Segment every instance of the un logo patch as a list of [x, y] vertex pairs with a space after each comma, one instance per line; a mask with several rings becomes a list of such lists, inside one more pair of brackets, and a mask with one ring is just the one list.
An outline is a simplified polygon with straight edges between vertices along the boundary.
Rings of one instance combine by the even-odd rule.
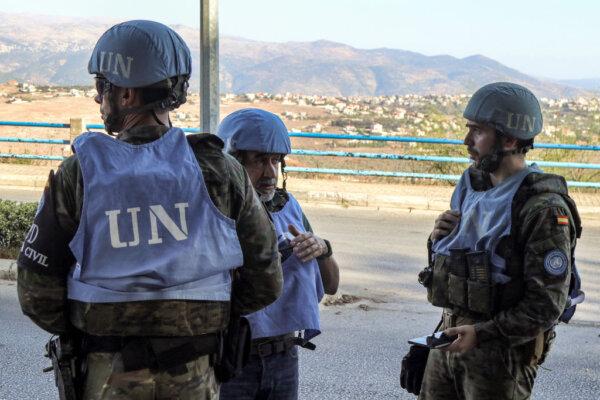
[[545, 271], [549, 274], [553, 276], [563, 276], [568, 266], [568, 259], [564, 252], [560, 250], [556, 249], [548, 252], [545, 256], [544, 261], [544, 265]]

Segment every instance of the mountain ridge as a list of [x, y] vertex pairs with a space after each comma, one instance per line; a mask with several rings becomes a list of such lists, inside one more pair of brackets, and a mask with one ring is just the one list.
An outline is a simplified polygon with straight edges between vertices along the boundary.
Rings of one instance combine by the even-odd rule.
[[[469, 94], [484, 84], [494, 81], [507, 80], [527, 86], [541, 97], [571, 97], [591, 94], [585, 85], [572, 86], [563, 81], [544, 80], [527, 75], [480, 54], [459, 58], [445, 54], [429, 56], [416, 52], [391, 48], [359, 49], [349, 45], [324, 39], [310, 42], [289, 41], [284, 43], [259, 41], [224, 35], [220, 39], [220, 72], [222, 92], [271, 92], [276, 93], [291, 92], [320, 95], [349, 96], [366, 96], [420, 94]], [[89, 55], [98, 37], [118, 20], [117, 19], [60, 17], [29, 14], [0, 13], [3, 23], [0, 27], [0, 81], [15, 79], [39, 84], [60, 85], [91, 85], [91, 80], [86, 68]], [[199, 56], [199, 30], [182, 25], [173, 25], [174, 29], [186, 40], [193, 54], [193, 70], [197, 71]], [[193, 74], [192, 88], [198, 85], [197, 74]]]

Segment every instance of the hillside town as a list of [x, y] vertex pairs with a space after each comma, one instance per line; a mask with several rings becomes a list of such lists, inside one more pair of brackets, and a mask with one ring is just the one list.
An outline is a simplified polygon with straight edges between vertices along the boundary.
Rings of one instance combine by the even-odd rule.
[[[226, 93], [221, 95], [222, 116], [236, 109], [247, 107], [264, 108], [277, 113], [284, 119], [291, 131], [344, 133], [351, 135], [408, 136], [460, 138], [464, 131], [464, 121], [461, 113], [469, 98], [468, 94], [452, 95], [415, 95], [366, 97], [362, 96], [325, 96], [288, 93], [273, 93], [260, 92], [240, 94]], [[600, 131], [600, 97], [561, 98], [555, 99], [541, 97], [541, 101], [544, 117], [543, 141], [553, 142], [590, 144], [594, 135]], [[8, 105], [52, 100], [58, 98], [94, 98], [96, 91], [91, 87], [71, 87], [39, 86], [26, 82], [8, 81], [0, 85], [0, 101]], [[199, 93], [189, 92], [187, 104], [172, 115], [174, 122], [181, 126], [194, 127], [199, 123]]]
[[[232, 94], [222, 95], [222, 105], [245, 102], [257, 107], [279, 104], [285, 109], [280, 115], [288, 121], [303, 121], [302, 128], [293, 130], [315, 132], [341, 132], [349, 134], [388, 136], [426, 136], [454, 138], [463, 134], [464, 121], [461, 114], [469, 98], [468, 94], [454, 95], [415, 95], [364, 97], [343, 97], [304, 95], [287, 93], [283, 94], [274, 94], [262, 93]], [[545, 119], [544, 128], [545, 141], [588, 143], [592, 140], [592, 134], [600, 132], [600, 98], [586, 98], [581, 97], [574, 99], [558, 99], [540, 98]], [[310, 109], [321, 110], [321, 113], [314, 112]]]

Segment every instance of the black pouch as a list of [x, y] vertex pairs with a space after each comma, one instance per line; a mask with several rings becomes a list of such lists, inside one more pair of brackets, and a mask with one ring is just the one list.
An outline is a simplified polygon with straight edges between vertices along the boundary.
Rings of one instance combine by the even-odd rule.
[[448, 288], [448, 299], [451, 304], [463, 308], [467, 308], [467, 282], [468, 272], [466, 256], [468, 249], [450, 249], [450, 255], [447, 261], [449, 265]]
[[493, 310], [492, 297], [493, 299], [493, 287], [491, 284], [468, 280], [467, 283], [467, 291], [468, 309], [473, 312], [486, 315], [491, 315]]
[[460, 277], [450, 273], [448, 279], [448, 301], [454, 305], [463, 308], [467, 308], [468, 303], [467, 300], [467, 279], [463, 277]]
[[469, 278], [467, 282], [467, 298], [468, 308], [470, 311], [488, 316], [491, 315], [494, 309], [495, 287], [491, 279], [491, 273], [488, 258], [488, 253], [484, 251], [467, 253], [467, 261], [469, 273]]
[[250, 355], [251, 345], [251, 330], [247, 319], [243, 317], [232, 317], [229, 324], [224, 332], [222, 333], [220, 354], [215, 363], [214, 369], [217, 380], [221, 383], [227, 382], [238, 375], [247, 363]]
[[438, 255], [435, 260], [433, 266], [431, 285], [427, 288], [428, 300], [432, 305], [439, 307], [449, 307], [451, 306], [448, 300], [448, 283], [449, 269], [447, 261], [447, 257]]

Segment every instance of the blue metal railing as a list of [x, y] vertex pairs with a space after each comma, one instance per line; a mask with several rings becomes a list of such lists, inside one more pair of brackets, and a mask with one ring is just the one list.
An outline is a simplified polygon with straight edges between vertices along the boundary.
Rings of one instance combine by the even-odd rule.
[[[292, 154], [305, 156], [348, 157], [357, 158], [398, 160], [450, 163], [469, 163], [470, 159], [463, 157], [429, 156], [404, 154], [372, 153], [310, 150], [306, 149], [297, 149], [292, 151]], [[341, 140], [435, 144], [462, 145], [462, 140], [440, 138], [397, 136], [373, 136], [327, 133], [299, 132], [290, 132], [289, 137]], [[286, 170], [290, 172], [315, 173], [367, 176], [373, 176], [447, 180], [455, 181], [461, 177], [456, 175], [406, 172], [396, 171], [361, 170], [343, 169], [292, 167], [287, 167]], [[547, 161], [529, 161], [541, 167], [591, 169], [600, 171], [600, 164], [592, 163], [559, 162]], [[536, 143], [534, 148], [543, 149], [556, 149], [586, 151], [600, 151], [600, 146], [594, 145], [561, 144], [547, 143]], [[63, 139], [48, 139], [0, 137], [0, 142], [70, 145], [70, 141]], [[50, 128], [70, 128], [70, 124], [60, 123], [9, 121], [0, 121], [0, 126], [39, 127]], [[62, 156], [23, 154], [0, 153], [0, 158], [9, 158], [39, 160], [55, 160], [60, 161], [66, 158]], [[569, 186], [600, 188], [600, 182], [586, 182], [568, 181]], [[105, 129], [103, 124], [87, 124], [85, 129]], [[182, 128], [185, 133], [200, 133], [199, 128]]]
[[37, 122], [15, 121], [0, 121], [0, 126], [7, 126], [30, 127], [34, 127], [57, 128], [70, 128], [70, 124], [66, 123], [59, 123]]
[[70, 144], [70, 140], [58, 139], [46, 139], [24, 138], [0, 137], [0, 142], [8, 142], [25, 143], [48, 144], [66, 144], [66, 145]]
[[[287, 167], [286, 166], [286, 171], [291, 172], [314, 173], [321, 173], [337, 175], [348, 175], [369, 176], [394, 177], [447, 180], [454, 181], [458, 181], [461, 176], [459, 175], [420, 173], [399, 172], [391, 171], [365, 170], [333, 169], [325, 168]], [[567, 181], [567, 185], [575, 187], [583, 187], [600, 189], [600, 182], [589, 182]]]
[[[328, 151], [308, 150], [299, 149], [292, 150], [292, 154], [311, 156], [329, 156], [342, 157], [363, 158], [378, 159], [401, 160], [424, 161], [450, 163], [469, 163], [472, 161], [468, 158], [462, 157], [432, 156], [408, 155], [381, 153], [371, 153]], [[600, 164], [588, 163], [555, 162], [547, 161], [539, 161], [531, 160], [528, 164], [536, 164], [541, 167], [568, 168], [593, 169], [600, 169]]]
[[20, 159], [39, 160], [62, 161], [67, 157], [59, 156], [42, 155], [24, 154], [2, 153], [0, 153], [0, 158], [11, 158]]
[[[433, 144], [442, 144], [463, 145], [463, 140], [439, 138], [419, 137], [397, 136], [376, 136], [354, 135], [342, 134], [322, 133], [300, 132], [291, 132], [288, 136], [293, 137], [346, 140], [355, 140], [397, 142], [422, 143]], [[600, 146], [596, 145], [557, 144], [549, 143], [536, 143], [534, 148], [547, 149], [582, 150], [583, 151], [600, 151]]]

